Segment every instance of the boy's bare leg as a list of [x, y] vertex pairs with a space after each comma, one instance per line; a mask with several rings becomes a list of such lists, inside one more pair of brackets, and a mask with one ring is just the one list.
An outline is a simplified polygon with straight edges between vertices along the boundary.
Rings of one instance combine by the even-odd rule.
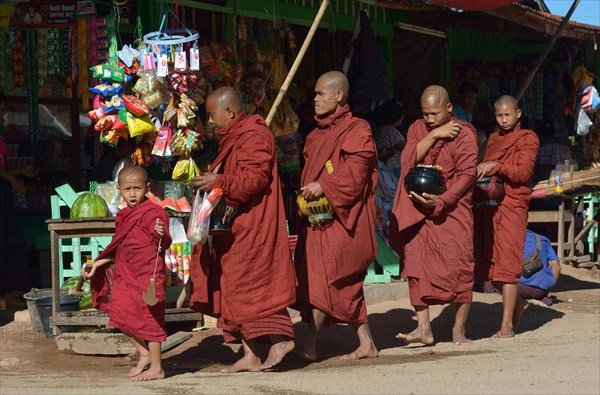
[[258, 355], [257, 348], [257, 344], [255, 340], [251, 339], [242, 339], [242, 343], [244, 352], [244, 356], [232, 365], [228, 366], [220, 371], [227, 374], [240, 372], [247, 371], [256, 372], [261, 370], [261, 361]]
[[303, 345], [297, 346], [294, 352], [297, 356], [310, 361], [314, 361], [317, 359], [316, 346], [317, 336], [318, 332], [328, 316], [323, 312], [313, 307], [312, 314], [312, 318], [309, 324], [309, 330], [305, 341]]
[[150, 366], [147, 370], [137, 375], [130, 378], [135, 381], [148, 381], [152, 380], [163, 379], [165, 376], [164, 370], [162, 369], [161, 342], [148, 341], [148, 346], [150, 357]]
[[468, 315], [470, 308], [470, 303], [455, 303], [456, 310], [454, 326], [452, 332], [453, 343], [459, 345], [469, 343], [473, 342], [465, 336], [465, 331], [466, 323]]
[[285, 356], [294, 349], [295, 344], [293, 340], [289, 337], [281, 335], [269, 335], [272, 344], [269, 351], [266, 361], [261, 365], [261, 369], [268, 369], [273, 367], [280, 363]]
[[150, 353], [147, 342], [144, 340], [139, 338], [128, 332], [122, 332], [134, 346], [139, 354], [139, 359], [137, 365], [129, 371], [128, 376], [131, 377], [137, 376], [143, 372], [145, 368], [151, 364], [151, 358]]
[[427, 306], [413, 306], [415, 310], [417, 316], [418, 324], [417, 328], [410, 333], [406, 334], [400, 333], [396, 334], [396, 338], [403, 341], [408, 344], [413, 343], [422, 343], [426, 345], [432, 345], [434, 341], [429, 314], [429, 310]]
[[378, 351], [375, 346], [371, 335], [369, 327], [367, 323], [361, 323], [353, 325], [358, 335], [360, 344], [359, 344], [358, 348], [351, 353], [342, 356], [341, 359], [346, 360], [355, 360], [365, 358], [373, 358], [378, 356]]

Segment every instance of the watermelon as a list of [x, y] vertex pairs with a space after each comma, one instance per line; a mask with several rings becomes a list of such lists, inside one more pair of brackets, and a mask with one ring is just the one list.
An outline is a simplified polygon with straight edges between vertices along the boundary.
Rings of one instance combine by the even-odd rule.
[[[90, 282], [91, 281], [87, 280], [83, 283], [82, 290], [84, 294], [81, 298], [79, 304], [81, 310], [89, 309], [92, 308], [92, 302]], [[75, 288], [80, 278], [79, 276], [77, 277], [72, 277], [66, 280], [61, 286], [61, 290], [67, 291], [71, 288]]]
[[87, 218], [108, 217], [110, 212], [104, 199], [98, 194], [89, 192], [85, 192], [78, 197], [71, 208], [70, 215], [70, 219]]

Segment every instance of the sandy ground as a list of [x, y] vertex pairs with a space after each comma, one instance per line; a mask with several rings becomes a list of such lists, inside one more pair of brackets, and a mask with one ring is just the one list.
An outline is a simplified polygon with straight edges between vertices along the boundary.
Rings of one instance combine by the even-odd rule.
[[[431, 309], [437, 343], [434, 347], [403, 346], [393, 337], [397, 332], [413, 330], [415, 324], [413, 311], [407, 298], [369, 305], [369, 317], [374, 339], [380, 351], [380, 358], [349, 362], [339, 360], [339, 356], [355, 349], [357, 341], [350, 326], [338, 325], [322, 331], [319, 341], [320, 356], [316, 363], [308, 364], [288, 355], [277, 371], [258, 373], [220, 374], [219, 370], [239, 357], [239, 347], [224, 345], [218, 330], [214, 329], [194, 333], [194, 337], [163, 355], [167, 379], [153, 382], [132, 382], [125, 375], [134, 362], [124, 357], [101, 357], [66, 354], [58, 351], [55, 342], [46, 340], [23, 322], [14, 321], [0, 327], [0, 394], [7, 394], [259, 394], [283, 393], [376, 394], [459, 394], [499, 393], [504, 394], [564, 394], [600, 394], [600, 276], [598, 271], [563, 266], [563, 275], [553, 294], [558, 301], [552, 308], [532, 303], [526, 313], [518, 336], [513, 339], [494, 339], [490, 337], [497, 329], [501, 311], [501, 296], [476, 293], [468, 324], [468, 335], [475, 340], [472, 344], [457, 346], [449, 342], [453, 311], [451, 306], [436, 306]], [[295, 324], [302, 331], [302, 324]]]

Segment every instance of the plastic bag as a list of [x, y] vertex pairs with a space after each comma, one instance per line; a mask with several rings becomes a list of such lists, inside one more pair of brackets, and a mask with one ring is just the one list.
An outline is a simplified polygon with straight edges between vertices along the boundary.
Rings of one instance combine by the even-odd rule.
[[222, 188], [215, 188], [209, 193], [206, 192], [202, 195], [200, 191], [197, 192], [195, 197], [187, 232], [187, 239], [192, 244], [203, 244], [207, 241], [209, 233], [210, 216], [214, 208], [218, 203], [223, 193]]
[[591, 126], [592, 122], [587, 114], [584, 110], [579, 110], [579, 111], [577, 119], [577, 134], [581, 136], [584, 136], [588, 134]]

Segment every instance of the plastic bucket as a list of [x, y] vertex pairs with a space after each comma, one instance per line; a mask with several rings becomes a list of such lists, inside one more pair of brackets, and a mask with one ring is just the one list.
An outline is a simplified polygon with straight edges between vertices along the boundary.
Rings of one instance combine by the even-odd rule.
[[23, 297], [26, 301], [31, 323], [34, 330], [38, 332], [42, 332], [42, 324], [35, 302], [36, 299], [52, 297], [52, 289], [39, 289], [33, 288], [31, 291], [23, 295]]
[[[41, 322], [44, 335], [47, 339], [51, 339], [54, 337], [52, 329], [49, 324], [49, 319], [52, 314], [52, 302], [53, 298], [51, 296], [36, 299], [34, 300]], [[67, 295], [60, 295], [60, 305], [61, 311], [79, 311], [79, 302], [80, 298], [78, 297]], [[73, 332], [74, 328], [71, 326], [61, 326], [61, 332]]]

